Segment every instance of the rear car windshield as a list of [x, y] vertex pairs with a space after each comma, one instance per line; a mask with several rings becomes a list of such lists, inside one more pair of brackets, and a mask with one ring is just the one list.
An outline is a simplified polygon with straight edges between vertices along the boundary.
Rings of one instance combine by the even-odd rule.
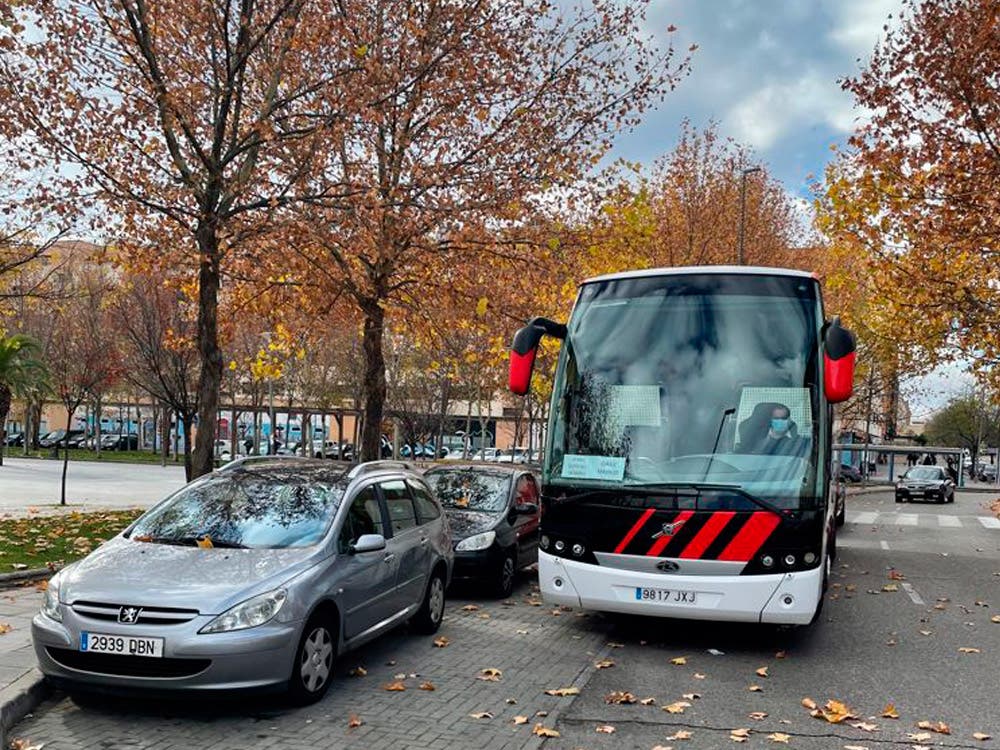
[[323, 537], [341, 502], [347, 483], [318, 483], [314, 477], [293, 476], [287, 473], [276, 475], [247, 471], [214, 475], [184, 488], [140, 518], [129, 534], [134, 539], [171, 544], [194, 544], [207, 534], [217, 546], [268, 548], [306, 547], [315, 544]]
[[511, 475], [505, 473], [487, 472], [477, 469], [456, 469], [427, 472], [423, 477], [444, 507], [449, 508], [490, 512], [502, 512], [506, 510], [510, 489]]
[[910, 469], [905, 476], [908, 479], [935, 480], [943, 478], [942, 469], [939, 467], [921, 467], [917, 466]]

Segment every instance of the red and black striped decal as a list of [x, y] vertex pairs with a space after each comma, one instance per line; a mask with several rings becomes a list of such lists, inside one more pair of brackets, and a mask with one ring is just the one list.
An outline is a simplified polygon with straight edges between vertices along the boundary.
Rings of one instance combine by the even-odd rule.
[[[744, 513], [729, 511], [704, 512], [684, 511], [658, 514], [652, 509], [646, 509], [613, 548], [615, 553], [687, 559], [705, 559], [746, 562], [754, 557], [781, 522], [779, 516], [767, 511]], [[664, 524], [679, 524], [672, 535], [653, 536], [661, 531]]]

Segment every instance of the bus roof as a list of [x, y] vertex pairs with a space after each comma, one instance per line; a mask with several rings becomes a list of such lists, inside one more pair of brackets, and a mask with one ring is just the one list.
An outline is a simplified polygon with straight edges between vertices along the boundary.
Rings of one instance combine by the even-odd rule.
[[754, 266], [720, 266], [693, 266], [671, 267], [627, 271], [602, 275], [586, 279], [580, 284], [587, 284], [601, 281], [664, 276], [723, 274], [781, 276], [811, 279], [817, 279], [813, 273], [785, 268], [777, 268]]

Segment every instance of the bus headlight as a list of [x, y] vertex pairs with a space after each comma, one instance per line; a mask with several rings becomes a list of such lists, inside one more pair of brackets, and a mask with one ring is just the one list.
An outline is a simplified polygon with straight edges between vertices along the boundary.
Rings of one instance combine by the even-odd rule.
[[788, 567], [792, 567], [795, 565], [796, 559], [793, 554], [787, 554], [783, 559], [784, 564]]
[[571, 548], [572, 554], [576, 557], [581, 557], [584, 553], [585, 549], [583, 545], [576, 542]]
[[771, 568], [774, 564], [774, 558], [770, 555], [765, 554], [761, 558], [761, 564], [767, 568]]
[[812, 565], [817, 559], [816, 555], [812, 552], [807, 552], [803, 557], [803, 562], [807, 565]]
[[562, 553], [565, 549], [565, 542], [562, 540], [557, 540], [554, 544], [554, 549], [558, 552]]
[[551, 541], [548, 535], [542, 535], [539, 542], [541, 549], [546, 550], [549, 548]]

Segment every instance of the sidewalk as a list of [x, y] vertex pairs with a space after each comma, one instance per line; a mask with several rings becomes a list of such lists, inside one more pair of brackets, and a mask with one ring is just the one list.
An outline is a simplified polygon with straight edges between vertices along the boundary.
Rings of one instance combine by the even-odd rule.
[[43, 595], [33, 584], [0, 589], [0, 630], [5, 630], [8, 625], [11, 629], [0, 634], [0, 747], [6, 748], [8, 743], [7, 730], [26, 713], [31, 711], [46, 696], [40, 673], [35, 670], [36, 661], [30, 634], [30, 622], [41, 606]]

